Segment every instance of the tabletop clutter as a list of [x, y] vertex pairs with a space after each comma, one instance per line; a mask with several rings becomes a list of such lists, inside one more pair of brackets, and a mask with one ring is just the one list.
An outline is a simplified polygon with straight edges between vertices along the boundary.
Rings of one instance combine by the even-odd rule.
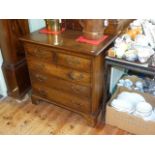
[[[118, 81], [117, 86], [118, 87], [124, 87], [130, 90], [134, 90], [134, 92], [129, 92], [124, 90], [124, 91], [119, 94], [118, 95], [117, 97], [112, 100], [111, 105], [115, 110], [122, 112], [127, 112], [127, 113], [141, 118], [145, 120], [146, 121], [155, 121], [155, 107], [154, 107], [149, 103], [147, 102], [143, 96], [139, 93], [138, 92], [146, 93], [148, 93], [154, 96], [155, 96], [155, 82], [153, 78], [153, 80], [148, 78], [143, 79], [139, 78], [136, 76], [126, 76], [124, 77]], [[135, 92], [136, 91], [137, 91], [137, 93]]]
[[130, 24], [128, 29], [126, 30], [124, 34], [123, 34], [115, 40], [114, 45], [113, 47], [108, 50], [108, 56], [117, 58], [122, 59], [124, 59], [128, 61], [142, 63], [147, 63], [151, 56], [152, 57], [153, 57], [155, 53], [155, 21], [153, 20], [147, 20], [141, 19], [139, 20], [135, 20]]
[[[131, 90], [135, 90], [141, 92], [148, 93], [154, 96], [155, 96], [155, 79], [151, 79], [147, 77], [143, 78], [144, 79], [140, 78], [139, 78], [135, 76], [127, 76], [124, 80], [123, 78], [118, 81], [117, 86], [122, 86], [127, 88]], [[133, 79], [134, 77], [134, 81], [130, 79]]]

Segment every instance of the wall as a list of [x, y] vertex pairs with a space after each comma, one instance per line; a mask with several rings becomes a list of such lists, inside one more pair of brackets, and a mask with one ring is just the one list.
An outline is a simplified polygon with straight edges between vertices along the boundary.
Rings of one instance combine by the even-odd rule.
[[2, 65], [3, 60], [1, 52], [1, 49], [0, 51], [0, 94], [5, 97], [6, 95], [7, 97], [7, 89], [5, 81], [1, 67]]
[[108, 87], [110, 87], [109, 91], [111, 92], [109, 93], [113, 93], [113, 92], [115, 88], [117, 83], [122, 76], [125, 72], [125, 69], [123, 68], [116, 67], [112, 67], [111, 70], [110, 84], [110, 86]]
[[35, 31], [43, 27], [45, 27], [45, 23], [43, 19], [29, 19], [28, 22], [29, 20], [29, 24], [30, 32], [31, 32]]

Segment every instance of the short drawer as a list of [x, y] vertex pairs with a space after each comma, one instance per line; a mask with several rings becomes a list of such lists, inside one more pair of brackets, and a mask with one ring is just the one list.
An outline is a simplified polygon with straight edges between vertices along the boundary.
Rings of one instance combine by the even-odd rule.
[[25, 49], [27, 53], [28, 56], [32, 56], [41, 60], [45, 61], [49, 63], [54, 63], [58, 65], [60, 65], [71, 68], [86, 72], [90, 72], [91, 70], [91, 59], [87, 58], [79, 57], [80, 56], [75, 56], [68, 54], [63, 53], [63, 51], [61, 50], [56, 49], [47, 47], [43, 47], [39, 45], [25, 44]]
[[31, 57], [27, 57], [29, 70], [32, 71], [41, 72], [45, 74], [49, 74], [51, 76], [58, 77], [58, 78], [70, 81], [80, 83], [78, 84], [90, 85], [91, 83], [91, 78], [90, 73], [86, 73], [77, 71], [72, 69], [67, 68], [63, 68], [63, 67], [52, 64], [50, 64], [46, 62], [41, 62], [38, 60]]
[[35, 84], [33, 85], [32, 86], [33, 90], [33, 94], [34, 94], [41, 97], [46, 99], [57, 104], [58, 105], [64, 105], [68, 107], [82, 112], [89, 113], [90, 111], [90, 101], [73, 95], [71, 94], [65, 93], [65, 92], [54, 89], [47, 87], [44, 85], [39, 85]]
[[38, 45], [32, 45], [26, 44], [25, 46], [25, 50], [27, 54], [27, 56], [33, 56], [31, 57], [37, 58], [41, 60], [47, 61], [48, 62], [52, 62], [50, 63], [54, 62], [54, 58], [55, 56], [53, 52], [52, 52], [50, 48], [45, 48]]
[[65, 80], [63, 80], [59, 78], [53, 77], [55, 76], [51, 76], [48, 74], [44, 74], [40, 72], [32, 72], [30, 71], [31, 78], [31, 82], [34, 83], [43, 84], [48, 87], [59, 90], [69, 93], [70, 93], [79, 97], [88, 98], [92, 97], [91, 96], [91, 87], [89, 86], [84, 86], [72, 83]]
[[61, 53], [56, 53], [55, 58], [55, 62], [60, 65], [75, 69], [80, 70], [86, 72], [90, 72], [91, 70], [91, 60], [89, 59], [84, 58], [71, 55], [69, 55]]

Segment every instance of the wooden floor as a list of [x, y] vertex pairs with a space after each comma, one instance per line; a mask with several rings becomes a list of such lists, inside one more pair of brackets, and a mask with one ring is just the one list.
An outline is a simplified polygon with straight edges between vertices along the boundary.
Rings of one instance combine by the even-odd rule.
[[26, 135], [31, 134], [36, 135], [40, 134], [43, 135], [52, 134], [50, 135], [61, 134], [66, 134], [68, 135], [73, 134], [80, 135], [78, 134], [91, 135], [98, 135], [125, 134], [130, 134], [127, 132], [119, 129], [108, 125], [101, 125], [101, 123], [98, 123], [95, 128], [93, 128], [87, 125], [85, 119], [82, 117], [76, 114], [53, 105], [47, 103], [43, 103], [39, 105], [35, 105], [31, 103], [31, 99], [28, 97], [24, 101], [20, 102], [10, 97], [8, 97], [0, 101], [0, 134], [11, 134]]

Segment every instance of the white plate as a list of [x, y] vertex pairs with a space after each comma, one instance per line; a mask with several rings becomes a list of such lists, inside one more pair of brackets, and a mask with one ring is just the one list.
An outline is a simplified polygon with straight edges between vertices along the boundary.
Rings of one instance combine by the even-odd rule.
[[111, 104], [112, 106], [118, 109], [132, 109], [133, 107], [133, 105], [129, 102], [125, 100], [119, 99], [114, 99]]
[[140, 112], [141, 113], [148, 113], [152, 111], [152, 107], [149, 103], [145, 102], [139, 102], [136, 107], [136, 111]]
[[129, 102], [133, 105], [136, 105], [140, 102], [145, 102], [145, 101], [144, 97], [139, 94], [135, 93], [125, 92], [123, 92], [119, 94], [117, 98], [117, 99], [121, 99]]

